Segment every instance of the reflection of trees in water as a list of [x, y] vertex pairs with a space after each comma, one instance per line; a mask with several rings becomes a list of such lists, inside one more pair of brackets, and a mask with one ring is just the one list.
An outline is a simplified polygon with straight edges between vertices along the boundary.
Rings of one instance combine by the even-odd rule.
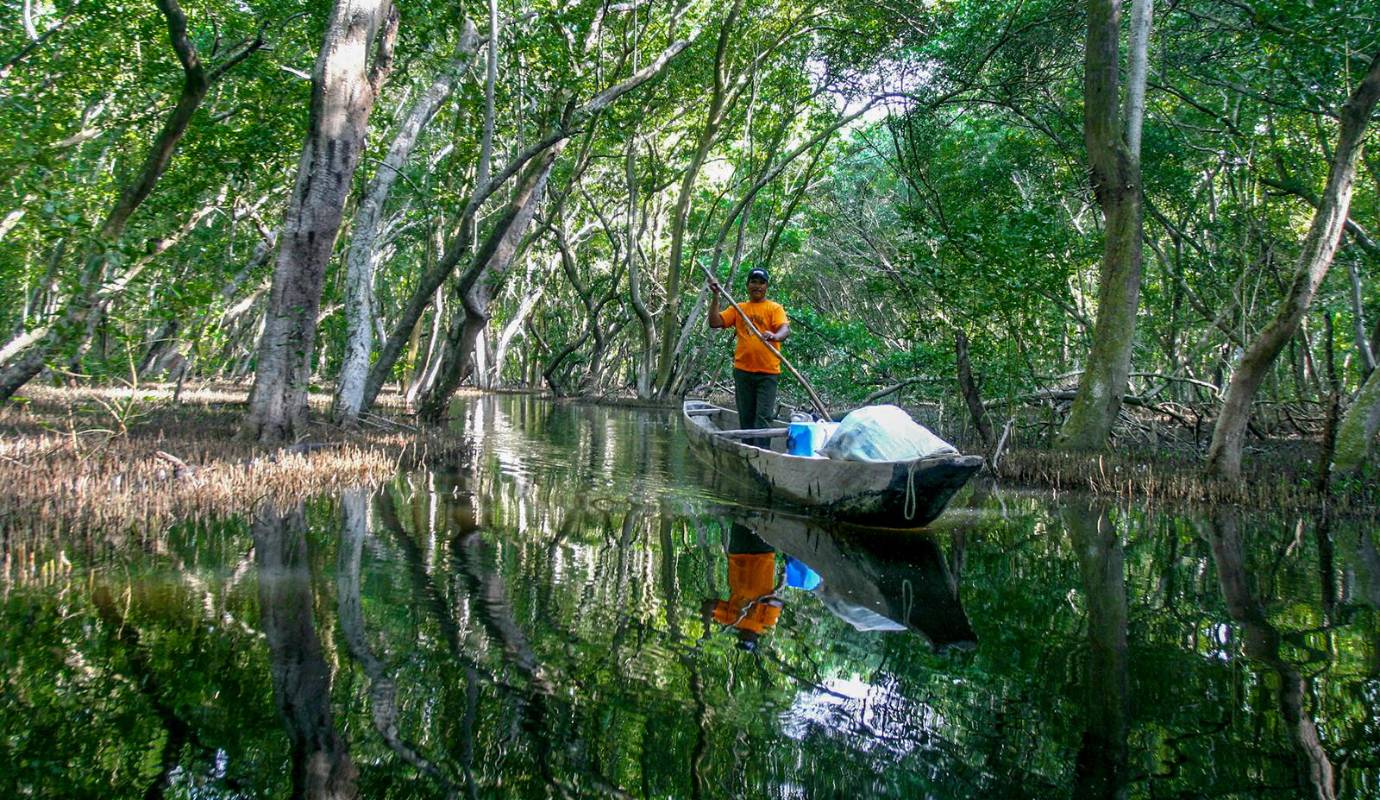
[[[984, 527], [955, 525], [941, 552], [952, 580], [962, 571], [977, 597], [1001, 595], [1000, 615], [984, 619], [981, 631], [1007, 630], [973, 663], [940, 664], [894, 639], [874, 654], [855, 636], [842, 648], [818, 634], [851, 638], [827, 614], [811, 619], [794, 607], [790, 635], [755, 662], [723, 651], [724, 638], [697, 645], [698, 619], [676, 610], [724, 578], [716, 525], [699, 502], [673, 496], [658, 508], [637, 471], [658, 469], [649, 444], [569, 409], [550, 426], [565, 431], [571, 454], [520, 450], [522, 476], [492, 468], [430, 476], [375, 502], [376, 533], [389, 552], [433, 635], [407, 658], [395, 648], [399, 699], [415, 696], [438, 716], [412, 717], [405, 702], [401, 727], [420, 742], [427, 758], [463, 786], [462, 766], [473, 765], [481, 790], [501, 776], [507, 791], [526, 795], [585, 794], [598, 785], [649, 794], [758, 794], [790, 787], [855, 787], [957, 786], [964, 766], [983, 765], [967, 787], [1000, 795], [1014, 787], [1055, 794], [1077, 747], [1077, 796], [1115, 796], [1128, 782], [1127, 670], [1134, 669], [1139, 692], [1184, 696], [1166, 685], [1180, 678], [1204, 695], [1176, 710], [1138, 713], [1135, 741], [1157, 740], [1186, 758], [1184, 771], [1138, 777], [1173, 794], [1175, 786], [1242, 786], [1251, 775], [1276, 784], [1284, 736], [1257, 743], [1249, 729], [1262, 717], [1259, 710], [1214, 727], [1232, 677], [1176, 638], [1205, 628], [1201, 586], [1192, 536], [1135, 536], [1141, 517], [1127, 518], [1125, 551], [1100, 510], [1064, 522], [1080, 543], [1075, 553], [1044, 544], [1045, 511]], [[779, 713], [805, 695], [837, 700], [841, 727], [847, 702], [862, 702], [884, 717], [918, 720], [913, 702], [934, 703], [956, 734], [947, 748], [921, 727], [898, 728], [897, 748], [916, 743], [937, 753], [905, 758], [880, 749], [872, 760], [852, 751], [862, 730], [792, 742], [782, 739]], [[856, 667], [876, 690], [862, 699], [832, 696], [827, 676]], [[1137, 604], [1137, 662], [1127, 664], [1127, 586], [1144, 589]], [[1088, 679], [1073, 687], [1059, 667], [1072, 656]], [[1067, 613], [1070, 588], [1087, 597], [1087, 615]], [[594, 478], [611, 457], [633, 475]], [[1011, 666], [1011, 652], [1044, 654]], [[1160, 597], [1145, 628], [1145, 599]], [[989, 723], [1002, 714], [1012, 720], [1000, 733]], [[342, 609], [342, 641], [355, 649]], [[756, 682], [754, 670], [765, 667], [773, 681]], [[387, 670], [387, 652], [376, 638], [375, 651]], [[1245, 754], [1246, 760], [1220, 760], [1222, 751]], [[544, 676], [555, 693], [542, 692], [535, 677]], [[369, 621], [389, 630], [372, 605]], [[1173, 523], [1188, 532], [1194, 523], [1182, 518]], [[1065, 715], [1071, 699], [1081, 716]], [[919, 776], [934, 767], [934, 784]], [[592, 487], [594, 504], [578, 495]]]
[[[456, 597], [449, 602], [427, 571], [422, 552], [402, 525], [392, 495], [383, 491], [375, 498], [381, 524], [398, 543], [413, 577], [415, 590], [430, 608], [448, 644], [451, 656], [466, 666], [468, 686], [463, 726], [464, 744], [460, 760], [473, 793], [474, 728], [478, 714], [478, 682], [482, 677], [499, 687], [510, 708], [507, 718], [513, 723], [505, 738], [511, 743], [526, 736], [534, 746], [534, 762], [550, 790], [561, 795], [569, 793], [553, 771], [548, 704], [550, 685], [525, 633], [514, 617], [503, 579], [489, 563], [492, 557], [479, 531], [472, 495], [455, 474], [438, 474], [434, 496], [441, 504], [436, 522], [450, 535], [450, 572]], [[525, 678], [526, 688], [518, 687], [486, 672], [473, 660], [452, 610], [463, 605], [474, 614], [490, 639], [500, 646], [505, 663]]]
[[[337, 594], [340, 627], [351, 655], [363, 668], [368, 678], [372, 721], [376, 730], [386, 743], [402, 760], [435, 779], [453, 795], [459, 790], [441, 769], [401, 735], [398, 728], [397, 685], [388, 667], [370, 648], [364, 622], [360, 592], [362, 548], [367, 531], [367, 495], [362, 489], [345, 491], [341, 499], [342, 526], [338, 549]], [[473, 794], [474, 786], [471, 780], [468, 786]]]
[[[1344, 599], [1347, 603], [1361, 603], [1375, 611], [1380, 611], [1380, 549], [1376, 548], [1375, 534], [1368, 530], [1358, 530], [1348, 542], [1355, 544], [1352, 548], [1352, 567], [1347, 574], [1346, 593]], [[1372, 676], [1380, 676], [1380, 627], [1372, 614], [1368, 637], [1370, 650], [1369, 655], [1368, 673]]]
[[[1217, 578], [1243, 557], [1222, 553], [1222, 535], [1195, 536], [1195, 518], [1137, 511], [1112, 512], [1123, 539], [1118, 543], [1100, 510], [1064, 520], [1078, 549], [1045, 532], [1060, 528], [1039, 501], [1008, 498], [1012, 516], [962, 516], [945, 524], [938, 540], [951, 579], [962, 573], [964, 606], [984, 640], [976, 653], [938, 657], [906, 634], [870, 638], [851, 630], [810, 599], [794, 593], [771, 644], [755, 658], [732, 650], [729, 636], [699, 640], [698, 599], [726, 594], [720, 515], [693, 492], [676, 490], [657, 503], [656, 483], [635, 470], [660, 468], [667, 437], [573, 409], [562, 422], [571, 451], [519, 449], [527, 488], [491, 463], [467, 473], [412, 476], [375, 501], [368, 530], [359, 494], [344, 497], [342, 520], [313, 505], [311, 553], [321, 611], [340, 614], [333, 645], [327, 627], [313, 628], [301, 531], [255, 531], [260, 565], [276, 546], [296, 577], [277, 581], [278, 602], [255, 602], [251, 568], [242, 584], [229, 574], [248, 548], [240, 524], [171, 532], [169, 548], [130, 563], [136, 575], [93, 608], [66, 594], [55, 611], [25, 600], [17, 586], [3, 623], [15, 632], [36, 615], [67, 619], [63, 631], [7, 640], [24, 661], [0, 691], [0, 728], [18, 729], [30, 719], [60, 754], [82, 787], [124, 764], [119, 792], [138, 794], [166, 782], [266, 797], [288, 795], [285, 728], [333, 690], [337, 704], [296, 738], [334, 738], [344, 760], [360, 766], [359, 793], [443, 795], [447, 790], [532, 797], [625, 792], [650, 796], [1071, 796], [1076, 758], [1079, 796], [1104, 796], [1125, 783], [1147, 796], [1296, 796], [1295, 770], [1311, 788], [1299, 731], [1325, 744], [1340, 795], [1358, 796], [1374, 774], [1375, 717], [1362, 692], [1375, 667], [1354, 655], [1374, 638], [1380, 600], [1380, 539], [1337, 522], [1331, 583], [1324, 541], [1270, 519], [1258, 522], [1271, 554], [1246, 550], [1259, 581], [1225, 618]], [[796, 741], [782, 734], [783, 715], [809, 702], [822, 720]], [[1317, 675], [1299, 649], [1333, 633], [1339, 652]], [[1222, 660], [1225, 630], [1247, 638], [1246, 658]], [[187, 721], [195, 738], [180, 745], [175, 726], [141, 691]], [[262, 636], [230, 617], [270, 610]], [[283, 672], [291, 658], [316, 677], [290, 685]], [[1332, 583], [1337, 594], [1326, 628], [1315, 622]], [[75, 708], [91, 715], [90, 732], [72, 732]], [[22, 766], [0, 786], [36, 785]], [[858, 675], [856, 695], [839, 693], [839, 676]], [[1134, 718], [1125, 716], [1126, 686], [1135, 687]], [[555, 688], [546, 695], [532, 681], [539, 673]], [[191, 593], [164, 587], [207, 584]], [[350, 753], [334, 732], [349, 733]]]
[[[465, 693], [458, 734], [446, 737], [452, 749], [452, 758], [458, 765], [471, 795], [475, 795], [475, 730], [478, 714], [480, 679], [496, 682], [469, 654], [447, 599], [428, 571], [424, 554], [402, 525], [393, 496], [386, 489], [375, 495], [374, 505], [378, 521], [400, 550], [413, 587], [413, 593], [437, 624], [449, 658], [464, 668]], [[431, 502], [439, 502], [439, 491], [425, 495]], [[427, 530], [431, 529], [432, 515], [427, 515]], [[422, 519], [420, 515], [414, 514], [414, 519]], [[448, 688], [450, 681], [443, 683]]]
[[1320, 739], [1316, 723], [1305, 703], [1312, 683], [1303, 676], [1298, 668], [1280, 655], [1282, 635], [1268, 620], [1261, 602], [1255, 595], [1241, 540], [1238, 517], [1234, 511], [1222, 509], [1214, 513], [1209, 537], [1223, 595], [1230, 617], [1243, 626], [1244, 650], [1248, 657], [1270, 668], [1277, 674], [1280, 684], [1278, 701], [1291, 744], [1302, 760], [1304, 768], [1303, 782], [1317, 800], [1332, 800], [1336, 796], [1333, 764]]
[[286, 727], [290, 741], [293, 796], [304, 798], [352, 798], [357, 796], [357, 771], [343, 738], [335, 729], [330, 702], [330, 672], [313, 622], [313, 599], [303, 506], [299, 505], [284, 514], [270, 505], [255, 514], [252, 528], [258, 573], [262, 626], [268, 645], [275, 702]]
[[195, 731], [164, 699], [166, 688], [150, 662], [138, 629], [128, 623], [107, 586], [100, 586], [93, 592], [93, 601], [102, 622], [115, 633], [118, 641], [124, 646], [130, 669], [137, 685], [162, 725], [165, 737], [159, 760], [159, 773], [148, 784], [143, 796], [148, 800], [156, 800], [165, 797], [175, 772], [182, 766], [183, 750], [190, 744], [195, 745], [199, 758], [206, 759], [209, 750], [199, 741]]
[[1076, 760], [1074, 798], [1124, 798], [1127, 786], [1127, 749], [1129, 694], [1128, 679], [1127, 608], [1124, 555], [1120, 536], [1105, 506], [1088, 506], [1071, 503], [1060, 510], [1077, 554], [1082, 591], [1087, 608], [1087, 661], [1084, 676], [1084, 728]]
[[[1376, 549], [1376, 534], [1368, 529], [1355, 532], [1354, 537], [1343, 541], [1354, 544], [1351, 549], [1354, 566], [1346, 572], [1346, 595], [1343, 599], [1350, 603], [1362, 603], [1376, 611], [1380, 611], [1380, 549]], [[1380, 629], [1373, 614], [1368, 637], [1370, 648], [1370, 660], [1366, 668], [1371, 676], [1380, 676]]]
[[[521, 763], [529, 763], [547, 794], [585, 794], [593, 788], [619, 796], [628, 766], [604, 760], [640, 740], [647, 744], [640, 771], [644, 789], [688, 766], [692, 774], [676, 793], [720, 794], [709, 774], [723, 773], [722, 755], [709, 730], [713, 716], [707, 696], [717, 679], [706, 675], [700, 658], [680, 636], [649, 624], [647, 601], [659, 582], [663, 601], [678, 594], [676, 571], [657, 573], [649, 548], [677, 532], [673, 516], [658, 520], [650, 508], [631, 502], [623, 513], [560, 509], [560, 522], [554, 526], [541, 522], [497, 543], [480, 523], [494, 513], [482, 505], [494, 502], [464, 473], [436, 473], [428, 490], [396, 496], [381, 492], [374, 508], [380, 528], [396, 543], [422, 604], [437, 620], [455, 660], [475, 664], [476, 644], [490, 643], [512, 680], [490, 675], [492, 667], [480, 666], [482, 679], [494, 686], [499, 715], [486, 698], [481, 727], [488, 776], [497, 764], [521, 785]], [[623, 672], [642, 657], [648, 645], [670, 653], [686, 667], [694, 717], [676, 704], [656, 709], [636, 705], [604, 708], [599, 697], [604, 685], [618, 693], [602, 701], [628, 702], [621, 692], [633, 689], [650, 676]], [[551, 551], [561, 543], [589, 548], [591, 573], [578, 609], [567, 608], [542, 597], [562, 580], [551, 573]], [[411, 516], [428, 526], [407, 531], [398, 512], [400, 498], [404, 505], [437, 502], [436, 514]], [[449, 557], [429, 566], [417, 541], [438, 538], [448, 543]], [[603, 654], [571, 663], [559, 654], [577, 655], [567, 647], [601, 646]], [[685, 749], [672, 751], [664, 746], [668, 736], [687, 721], [692, 727], [682, 733]], [[636, 718], [641, 732], [634, 736], [625, 725]], [[553, 684], [579, 692], [552, 694]], [[607, 730], [611, 720], [627, 719], [615, 730]]]

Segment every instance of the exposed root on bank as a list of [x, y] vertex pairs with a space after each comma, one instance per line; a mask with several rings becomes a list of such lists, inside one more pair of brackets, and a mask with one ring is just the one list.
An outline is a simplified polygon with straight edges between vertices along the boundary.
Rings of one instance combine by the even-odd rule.
[[181, 403], [173, 404], [171, 389], [33, 389], [26, 402], [0, 412], [0, 541], [7, 552], [24, 543], [77, 535], [112, 543], [161, 529], [174, 521], [250, 510], [261, 502], [286, 503], [348, 487], [379, 485], [403, 471], [440, 463], [468, 463], [469, 443], [436, 430], [419, 430], [386, 417], [371, 416], [369, 424], [351, 432], [329, 424], [316, 424], [305, 441], [279, 447], [243, 442], [234, 436], [244, 412], [244, 390], [214, 389], [182, 393]]
[[1257, 457], [1250, 479], [1237, 483], [1206, 478], [1199, 459], [1175, 455], [1155, 456], [1134, 451], [1102, 453], [1070, 452], [1048, 449], [1018, 449], [1007, 452], [998, 463], [995, 476], [1004, 485], [1045, 488], [1060, 492], [1082, 492], [1116, 499], [1129, 504], [1228, 505], [1252, 509], [1303, 511], [1326, 511], [1339, 514], [1375, 516], [1380, 513], [1380, 490], [1362, 483], [1320, 492], [1315, 479], [1316, 468], [1311, 460], [1287, 450]]

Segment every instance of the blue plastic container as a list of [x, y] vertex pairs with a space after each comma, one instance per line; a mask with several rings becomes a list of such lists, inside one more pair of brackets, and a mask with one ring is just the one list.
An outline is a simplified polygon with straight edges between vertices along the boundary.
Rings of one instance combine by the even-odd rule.
[[800, 456], [812, 456], [815, 451], [814, 441], [815, 433], [814, 424], [807, 422], [793, 422], [788, 425], [787, 438], [787, 450], [788, 454]]
[[821, 577], [807, 565], [791, 556], [787, 556], [785, 573], [787, 586], [798, 588], [808, 591], [815, 589], [821, 582]]

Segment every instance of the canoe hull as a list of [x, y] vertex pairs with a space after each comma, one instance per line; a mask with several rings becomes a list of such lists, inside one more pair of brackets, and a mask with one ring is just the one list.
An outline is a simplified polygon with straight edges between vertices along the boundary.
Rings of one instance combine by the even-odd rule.
[[841, 520], [866, 525], [903, 528], [923, 526], [938, 517], [954, 495], [982, 465], [981, 456], [946, 455], [906, 462], [861, 462], [794, 456], [716, 435], [718, 431], [736, 427], [736, 413], [700, 401], [688, 400], [683, 408], [687, 434], [693, 451], [718, 475], [762, 490], [772, 502], [782, 501]]

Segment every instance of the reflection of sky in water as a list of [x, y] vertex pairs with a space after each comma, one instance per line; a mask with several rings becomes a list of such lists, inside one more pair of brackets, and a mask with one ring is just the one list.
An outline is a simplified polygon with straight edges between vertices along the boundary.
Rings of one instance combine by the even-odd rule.
[[925, 746], [927, 740], [943, 738], [944, 720], [938, 712], [922, 703], [909, 700], [900, 694], [894, 681], [875, 686], [856, 675], [832, 677], [823, 681], [819, 688], [804, 689], [797, 694], [790, 708], [780, 716], [783, 735], [801, 742], [813, 735], [835, 736], [843, 740], [852, 748], [864, 753], [904, 757]]

